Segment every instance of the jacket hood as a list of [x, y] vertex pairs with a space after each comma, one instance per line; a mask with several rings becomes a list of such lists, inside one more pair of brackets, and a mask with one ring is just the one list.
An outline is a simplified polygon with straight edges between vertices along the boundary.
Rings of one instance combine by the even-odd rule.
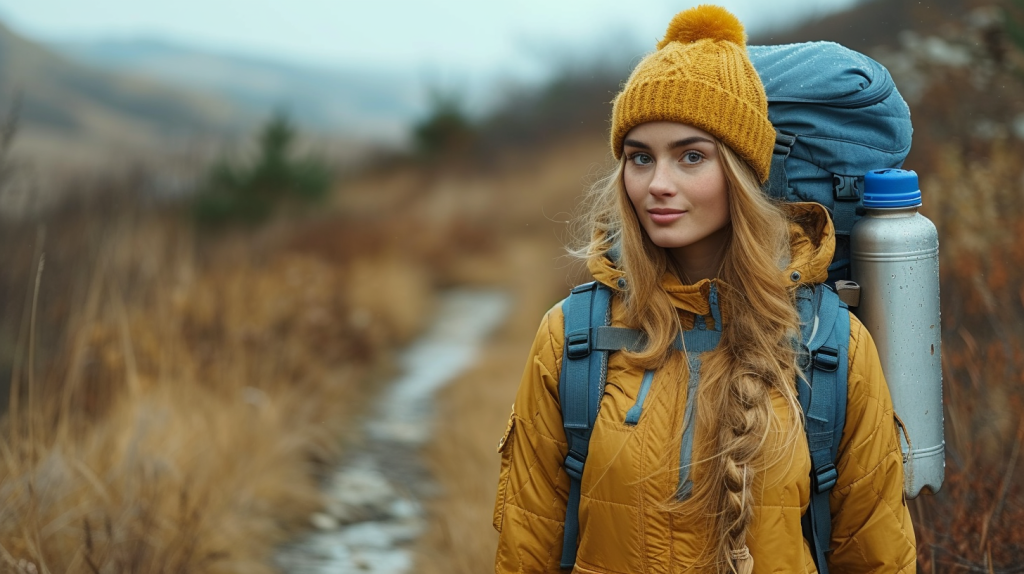
[[[816, 202], [782, 204], [790, 221], [790, 259], [780, 271], [787, 282], [794, 285], [822, 283], [828, 279], [828, 269], [835, 250], [835, 232], [831, 218], [825, 207]], [[662, 279], [662, 286], [678, 309], [705, 316], [711, 314], [708, 298], [712, 281], [724, 284], [720, 279], [703, 279], [693, 284], [683, 284], [673, 273], [666, 273]], [[621, 291], [624, 286], [625, 275], [607, 255], [588, 260], [588, 268], [596, 280], [617, 291]]]

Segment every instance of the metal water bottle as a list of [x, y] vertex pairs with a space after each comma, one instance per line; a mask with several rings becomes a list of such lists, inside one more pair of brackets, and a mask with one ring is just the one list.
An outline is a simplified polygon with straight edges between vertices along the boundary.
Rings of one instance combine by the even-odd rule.
[[897, 169], [883, 169], [865, 174], [864, 206], [867, 214], [853, 227], [851, 234], [851, 267], [853, 280], [860, 285], [860, 302], [856, 314], [875, 340], [896, 413], [909, 435], [910, 442], [901, 434], [905, 473], [904, 492], [908, 498], [916, 497], [923, 489], [938, 492], [944, 477], [944, 448], [940, 340], [938, 237], [934, 224], [919, 213], [921, 195], [916, 172]]

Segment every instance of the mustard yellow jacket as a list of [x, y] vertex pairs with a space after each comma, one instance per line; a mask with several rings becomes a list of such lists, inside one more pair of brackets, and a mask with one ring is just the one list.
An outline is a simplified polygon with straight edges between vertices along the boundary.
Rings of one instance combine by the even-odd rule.
[[[580, 536], [575, 573], [654, 574], [715, 571], [707, 559], [708, 537], [701, 527], [670, 512], [665, 505], [676, 494], [686, 386], [678, 384], [680, 372], [669, 372], [676, 361], [656, 373], [637, 426], [624, 425], [625, 413], [635, 404], [644, 372], [627, 364], [619, 353], [610, 353], [606, 385], [582, 481], [580, 511]], [[916, 571], [915, 537], [903, 494], [903, 466], [891, 401], [873, 340], [857, 319], [851, 316], [847, 417], [837, 459], [838, 481], [831, 494], [832, 536], [828, 563], [832, 574], [910, 572]], [[545, 314], [534, 341], [506, 431], [499, 444], [501, 467], [493, 524], [499, 533], [495, 571], [499, 573], [558, 573], [569, 479], [562, 467], [567, 450], [559, 403], [558, 384], [563, 352], [563, 316], [559, 305]], [[801, 517], [808, 508], [810, 492], [810, 456], [803, 438], [756, 481], [756, 506], [747, 539], [757, 574], [816, 571], [810, 550], [802, 535]], [[834, 232], [826, 211], [815, 204], [795, 204], [790, 207], [806, 224], [792, 226], [792, 258], [785, 277], [798, 270], [804, 282], [824, 282], [834, 247]], [[685, 323], [692, 323], [693, 314], [709, 316], [708, 280], [685, 286], [667, 275], [664, 284]], [[621, 273], [607, 261], [589, 266], [595, 278], [614, 289]], [[772, 400], [780, 419], [790, 420], [789, 409], [779, 395]], [[622, 302], [613, 297], [612, 322], [621, 324]], [[695, 467], [693, 480], [700, 480], [699, 467]]]

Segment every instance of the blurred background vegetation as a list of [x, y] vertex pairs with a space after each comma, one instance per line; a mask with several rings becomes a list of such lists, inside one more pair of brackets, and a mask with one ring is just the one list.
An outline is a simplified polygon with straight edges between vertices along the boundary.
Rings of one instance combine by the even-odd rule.
[[[568, 221], [582, 190], [609, 164], [606, 137], [610, 101], [629, 71], [629, 58], [565, 63], [546, 83], [510, 86], [485, 114], [471, 108], [460, 90], [434, 87], [425, 109], [412, 114], [406, 85], [368, 78], [363, 98], [336, 98], [337, 121], [366, 126], [386, 141], [351, 134], [331, 139], [310, 127], [331, 112], [307, 77], [286, 76], [306, 99], [292, 111], [268, 114], [268, 101], [229, 106], [222, 96], [240, 88], [222, 80], [215, 98], [192, 83], [142, 78], [134, 72], [169, 54], [165, 45], [112, 67], [106, 51], [75, 46], [76, 59], [0, 27], [0, 87], [6, 119], [0, 127], [0, 449], [0, 570], [15, 572], [273, 572], [272, 549], [309, 528], [309, 516], [324, 505], [318, 484], [345, 452], [345, 440], [394, 368], [394, 355], [428, 324], [438, 293], [453, 287], [495, 287], [510, 293], [514, 309], [475, 367], [443, 392], [435, 437], [424, 449], [440, 488], [428, 505], [433, 526], [416, 545], [419, 572], [472, 572], [491, 570], [495, 539], [489, 525], [498, 468], [494, 445], [501, 434], [538, 318], [584, 276], [562, 256]], [[1020, 453], [1024, 427], [1024, 164], [1024, 4], [1019, 0], [878, 0], [796, 27], [752, 38], [751, 44], [832, 39], [885, 63], [912, 109], [915, 144], [905, 166], [920, 173], [926, 213], [940, 231], [947, 478], [941, 493], [912, 501], [923, 572], [1019, 572], [1024, 561], [1024, 478]], [[259, 67], [248, 61], [239, 78]]]
[[323, 199], [329, 190], [332, 177], [329, 167], [324, 161], [309, 157], [295, 157], [297, 133], [287, 116], [278, 112], [262, 127], [257, 138], [257, 151], [249, 161], [245, 162], [221, 158], [214, 162], [197, 193], [194, 204], [194, 214], [199, 222], [213, 225], [239, 220], [255, 223], [266, 220], [275, 209], [281, 209], [283, 204], [300, 202], [311, 203]]

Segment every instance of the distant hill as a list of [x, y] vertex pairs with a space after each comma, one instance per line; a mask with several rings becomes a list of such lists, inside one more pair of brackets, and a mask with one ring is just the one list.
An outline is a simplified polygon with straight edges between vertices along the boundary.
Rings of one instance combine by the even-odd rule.
[[343, 69], [331, 69], [297, 65], [252, 57], [208, 52], [161, 41], [144, 39], [55, 43], [52, 48], [77, 61], [94, 67], [158, 81], [222, 99], [251, 114], [266, 116], [275, 108], [284, 108], [301, 127], [322, 133], [381, 142], [395, 142], [404, 139], [410, 123], [424, 112], [425, 97], [415, 75]]
[[109, 157], [127, 160], [137, 153], [155, 152], [170, 142], [182, 146], [194, 140], [237, 133], [256, 119], [240, 111], [224, 100], [169, 87], [161, 83], [113, 72], [97, 70], [71, 61], [47, 48], [22, 37], [0, 24], [0, 104], [5, 112], [16, 98], [20, 99], [18, 136], [15, 145], [23, 154], [38, 158], [60, 158], [71, 164], [80, 163], [91, 164]]
[[415, 77], [307, 68], [243, 57], [211, 54], [151, 40], [44, 45], [21, 36], [0, 23], [0, 122], [17, 106], [17, 132], [10, 155], [0, 162], [0, 211], [10, 211], [6, 204], [37, 200], [40, 195], [80, 188], [82, 173], [126, 174], [143, 165], [150, 178], [190, 181], [214, 154], [237, 149], [276, 110], [285, 108], [310, 143], [331, 159], [349, 161], [361, 154], [362, 142], [393, 144], [404, 141], [410, 122], [420, 114], [425, 99], [415, 86]]

